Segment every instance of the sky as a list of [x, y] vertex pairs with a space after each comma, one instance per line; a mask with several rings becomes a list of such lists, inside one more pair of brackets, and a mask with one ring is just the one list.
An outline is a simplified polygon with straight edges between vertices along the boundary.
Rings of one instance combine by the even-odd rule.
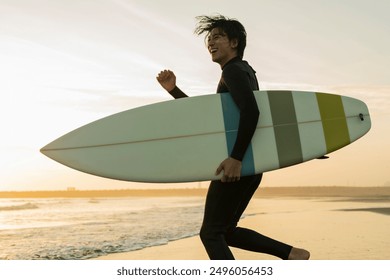
[[[390, 19], [388, 15], [390, 2], [386, 0], [292, 0], [288, 1], [272, 0], [211, 1], [199, 0], [191, 2], [178, 0], [17, 0], [0, 0], [0, 190], [35, 190], [50, 189], [59, 190], [74, 186], [78, 189], [161, 187], [167, 186], [124, 182], [88, 175], [61, 165], [42, 155], [39, 149], [60, 136], [94, 120], [125, 110], [170, 99], [169, 95], [160, 87], [155, 78], [159, 70], [170, 69], [176, 73], [178, 86], [190, 96], [194, 96], [214, 93], [221, 73], [220, 66], [212, 62], [205, 46], [203, 37], [194, 35], [195, 16], [221, 14], [241, 21], [248, 32], [248, 42], [244, 58], [256, 69], [261, 89], [286, 89], [318, 91], [340, 94], [360, 99], [368, 105], [372, 119], [372, 129], [366, 136], [354, 143], [331, 154], [329, 160], [317, 160], [265, 174], [262, 185], [268, 186], [390, 186], [390, 129], [390, 98]], [[195, 184], [172, 184], [167, 187], [207, 186], [207, 183]]]

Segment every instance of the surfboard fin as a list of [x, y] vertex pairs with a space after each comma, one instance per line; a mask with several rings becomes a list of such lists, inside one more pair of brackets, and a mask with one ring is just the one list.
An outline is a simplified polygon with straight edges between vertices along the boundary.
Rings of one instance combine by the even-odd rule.
[[325, 155], [322, 156], [316, 159], [329, 159], [329, 157]]

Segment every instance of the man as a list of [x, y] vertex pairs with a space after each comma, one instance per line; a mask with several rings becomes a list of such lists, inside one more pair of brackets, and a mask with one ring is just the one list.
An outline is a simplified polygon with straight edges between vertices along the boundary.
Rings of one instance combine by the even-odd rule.
[[[213, 61], [219, 64], [222, 70], [222, 76], [218, 84], [217, 93], [229, 92], [240, 111], [240, 117], [237, 137], [230, 156], [219, 164], [216, 170], [216, 175], [222, 174], [221, 180], [211, 181], [207, 196], [203, 224], [200, 232], [200, 236], [210, 259], [234, 259], [230, 246], [252, 251], [270, 254], [285, 259], [308, 259], [310, 255], [308, 251], [296, 248], [270, 238], [248, 229], [237, 227], [237, 223], [261, 181], [263, 174], [241, 177], [241, 162], [255, 132], [259, 116], [259, 112], [253, 92], [259, 88], [255, 72], [247, 62], [242, 60], [246, 43], [246, 31], [240, 22], [220, 15], [214, 17], [202, 16], [197, 18], [199, 22], [194, 32], [199, 35], [206, 33], [207, 47]], [[176, 86], [176, 78], [173, 72], [168, 69], [158, 73], [157, 80], [174, 98], [183, 98], [188, 96]]]

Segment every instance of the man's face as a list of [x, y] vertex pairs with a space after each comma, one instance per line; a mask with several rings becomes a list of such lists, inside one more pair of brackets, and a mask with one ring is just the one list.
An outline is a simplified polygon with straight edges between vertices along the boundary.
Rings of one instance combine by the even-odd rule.
[[223, 67], [229, 60], [237, 56], [237, 52], [236, 48], [237, 46], [237, 40], [229, 40], [228, 36], [219, 28], [215, 28], [211, 30], [211, 31], [207, 39], [207, 45], [213, 61], [219, 64]]

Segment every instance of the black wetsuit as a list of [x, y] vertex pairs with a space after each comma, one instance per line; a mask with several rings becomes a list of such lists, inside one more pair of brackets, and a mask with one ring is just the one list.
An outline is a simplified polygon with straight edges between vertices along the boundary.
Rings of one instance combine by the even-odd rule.
[[[230, 246], [252, 251], [274, 255], [283, 259], [287, 259], [292, 247], [288, 245], [275, 240], [248, 229], [237, 227], [237, 223], [259, 185], [263, 176], [261, 174], [251, 176], [241, 177], [239, 181], [228, 183], [223, 183], [219, 180], [211, 181], [206, 200], [204, 218], [200, 234], [201, 239], [205, 247], [210, 259], [235, 259], [229, 248]], [[225, 64], [222, 70], [222, 76], [218, 85], [217, 93], [229, 92], [240, 111], [240, 120], [236, 142], [230, 155], [231, 157], [241, 161], [256, 129], [257, 122], [259, 117], [259, 112], [253, 91], [259, 89], [258, 83], [255, 74], [255, 72], [249, 64], [238, 57], [236, 57]], [[175, 98], [188, 97], [177, 87], [169, 93]]]

